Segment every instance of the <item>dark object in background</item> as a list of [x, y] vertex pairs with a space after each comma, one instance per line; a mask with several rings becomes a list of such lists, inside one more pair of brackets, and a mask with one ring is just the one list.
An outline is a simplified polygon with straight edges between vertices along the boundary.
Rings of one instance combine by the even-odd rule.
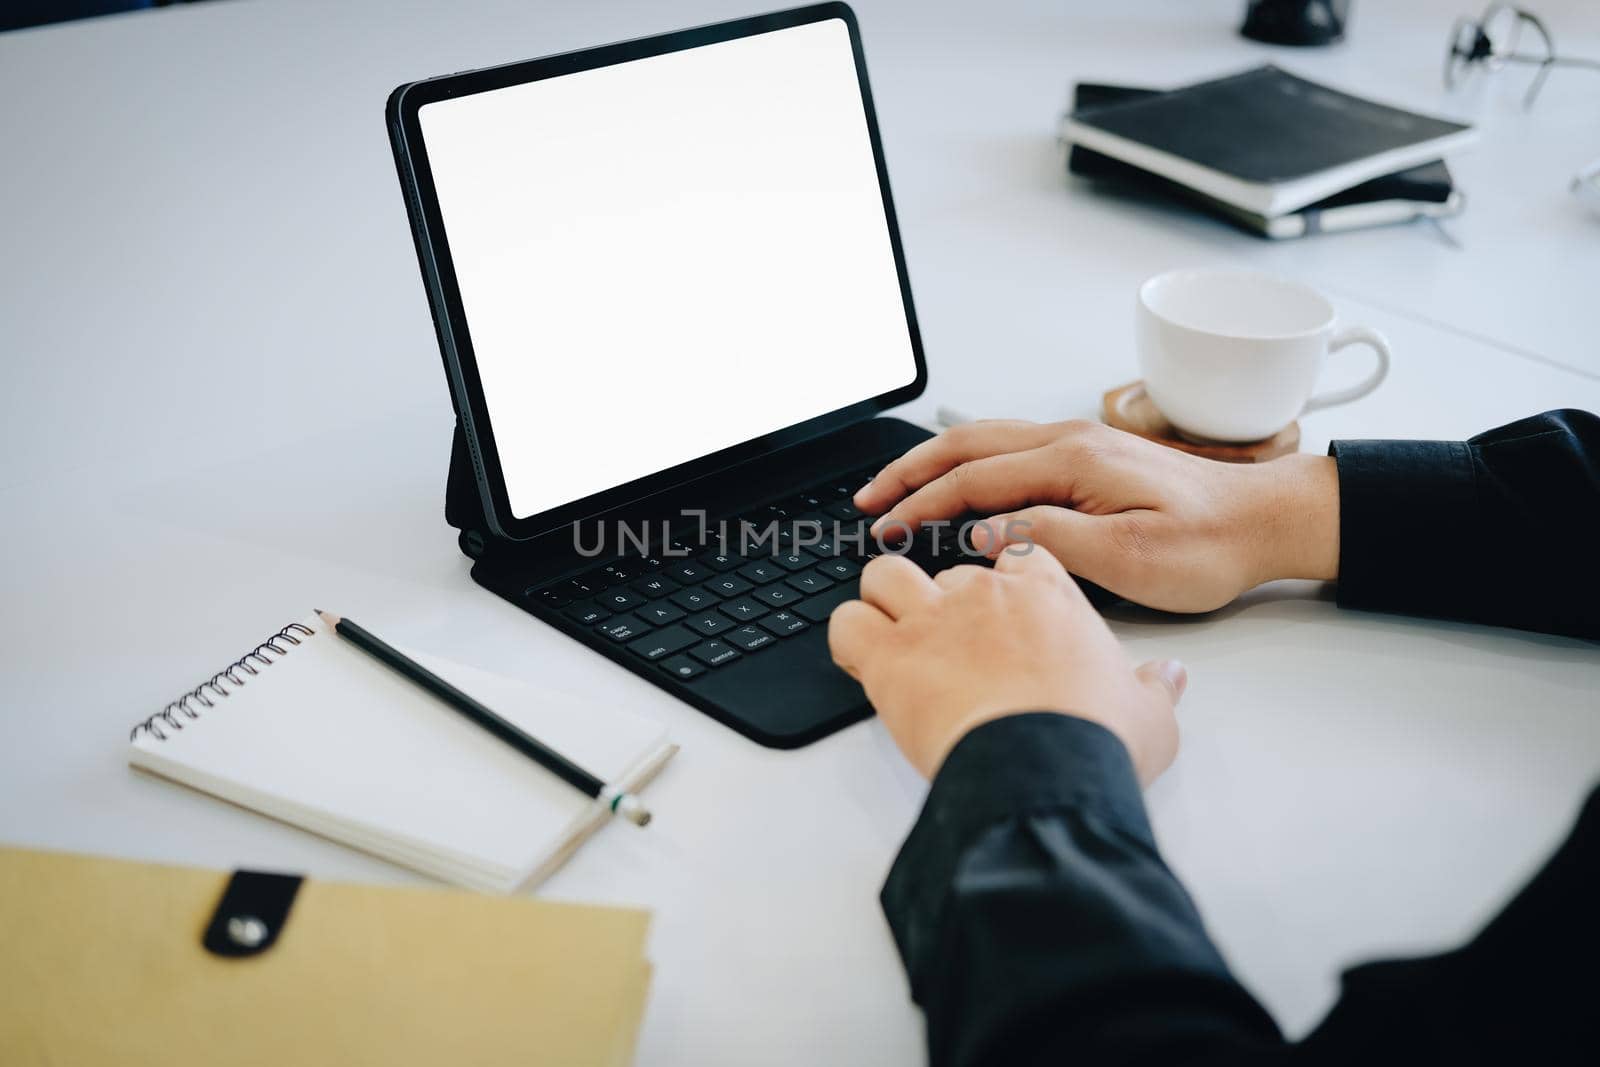
[[1270, 64], [1158, 94], [1070, 114], [1061, 126], [1064, 138], [1182, 183], [1242, 209], [1274, 219], [1373, 178], [1437, 159], [1472, 142], [1475, 134], [1469, 126], [1389, 106], [1301, 78]]
[[[1179, 183], [1077, 144], [1069, 145], [1068, 172], [1120, 191], [1166, 196], [1193, 203], [1251, 233], [1273, 240], [1411, 221], [1421, 217], [1446, 218], [1459, 212], [1464, 203], [1443, 160], [1437, 160], [1363, 182], [1291, 213], [1273, 218], [1244, 210]], [[1074, 87], [1071, 113], [1080, 113], [1129, 100], [1159, 95], [1158, 90], [1080, 81]]]
[[195, 0], [0, 0], [0, 31], [11, 30], [168, 5], [174, 3], [187, 3]]
[[[1538, 16], [1524, 9], [1498, 2], [1491, 4], [1479, 18], [1458, 18], [1452, 31], [1444, 72], [1445, 86], [1454, 89], [1476, 72], [1494, 73], [1509, 65], [1532, 66], [1536, 72], [1524, 96], [1523, 109], [1531, 108], [1551, 70], [1556, 66], [1577, 67], [1600, 71], [1600, 60], [1557, 55], [1550, 29]], [[1528, 30], [1532, 48], [1523, 50], [1524, 29]]]
[[1267, 43], [1300, 46], [1319, 46], [1334, 43], [1343, 38], [1349, 15], [1349, 0], [1250, 0], [1240, 33], [1244, 36]]

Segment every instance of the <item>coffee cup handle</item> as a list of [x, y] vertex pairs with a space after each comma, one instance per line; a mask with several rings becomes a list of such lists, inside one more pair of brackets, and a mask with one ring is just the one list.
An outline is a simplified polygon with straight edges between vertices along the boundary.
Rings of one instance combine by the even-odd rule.
[[1371, 375], [1356, 385], [1312, 396], [1302, 409], [1302, 414], [1352, 401], [1371, 393], [1386, 379], [1390, 365], [1390, 350], [1387, 340], [1377, 331], [1364, 327], [1353, 327], [1339, 332], [1329, 342], [1329, 354], [1353, 344], [1365, 344], [1372, 348], [1377, 358], [1377, 364]]

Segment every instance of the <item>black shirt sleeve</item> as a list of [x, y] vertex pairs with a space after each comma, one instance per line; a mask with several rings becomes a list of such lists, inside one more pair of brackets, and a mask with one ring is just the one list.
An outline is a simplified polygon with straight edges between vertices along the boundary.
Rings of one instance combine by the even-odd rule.
[[[1593, 793], [1566, 845], [1526, 889], [1470, 944], [1436, 957], [1366, 964], [1346, 973], [1340, 1002], [1303, 1042], [1288, 1044], [1264, 1010], [1233, 976], [1209, 939], [1194, 905], [1157, 851], [1130, 761], [1115, 736], [1086, 720], [1042, 712], [1001, 719], [974, 729], [950, 753], [882, 891], [884, 909], [927, 1022], [930, 1058], [937, 1067], [1050, 1064], [1096, 1067], [1109, 1064], [1592, 1063], [1600, 1046], [1589, 971], [1600, 950], [1600, 789]], [[1331, 451], [1338, 465], [1341, 503], [1340, 601], [1349, 606], [1430, 614], [1600, 638], [1600, 418], [1565, 410], [1523, 420], [1464, 442], [1336, 442]]]
[[918, 1001], [926, 1013], [930, 1060], [935, 1067], [1001, 1064], [1191, 1063], [1251, 1046], [1270, 1048], [1281, 1043], [1275, 1023], [1235, 981], [1207, 935], [1191, 900], [1157, 853], [1130, 759], [1120, 741], [1097, 723], [1042, 712], [993, 721], [969, 733], [945, 759], [918, 822], [891, 871], [881, 897]]
[[1339, 601], [1344, 606], [1439, 616], [1591, 638], [1600, 637], [1600, 418], [1582, 411], [1561, 410], [1530, 417], [1461, 442], [1395, 441], [1337, 441], [1329, 448], [1338, 468], [1340, 499], [1340, 550]]
[[1094, 723], [1057, 714], [1030, 714], [997, 720], [971, 731], [949, 755], [882, 891], [883, 905], [927, 1025], [930, 1060], [937, 1067], [1146, 1064], [1181, 1065], [1409, 1063], [1590, 1063], [1600, 1040], [1587, 974], [1600, 944], [1600, 911], [1591, 902], [1600, 877], [1600, 800], [1592, 796], [1577, 831], [1544, 871], [1473, 943], [1439, 957], [1364, 965], [1346, 973], [1342, 998], [1314, 1033], [1296, 1045], [1285, 1041], [1266, 1012], [1232, 975], [1210, 940], [1191, 901], [1156, 849], [1130, 762], [1118, 739]]

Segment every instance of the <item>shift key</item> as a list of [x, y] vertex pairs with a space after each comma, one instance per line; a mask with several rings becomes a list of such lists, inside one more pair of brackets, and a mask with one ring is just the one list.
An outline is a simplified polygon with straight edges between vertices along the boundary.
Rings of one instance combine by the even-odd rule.
[[837, 606], [858, 597], [859, 582], [852, 581], [818, 595], [806, 598], [797, 603], [791, 610], [802, 617], [816, 623], [825, 622]]

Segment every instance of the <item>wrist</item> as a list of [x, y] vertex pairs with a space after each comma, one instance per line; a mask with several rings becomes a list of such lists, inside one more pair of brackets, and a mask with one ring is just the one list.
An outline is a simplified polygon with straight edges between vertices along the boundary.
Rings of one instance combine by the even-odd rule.
[[914, 767], [925, 779], [932, 781], [937, 777], [952, 754], [970, 735], [993, 723], [1024, 717], [1035, 719], [1058, 717], [1089, 723], [1111, 735], [1131, 755], [1133, 750], [1129, 739], [1105, 719], [1063, 710], [1053, 701], [1038, 702], [1025, 700], [1019, 703], [1006, 705], [1003, 710], [996, 708], [977, 710], [960, 719], [930, 746], [919, 751], [903, 750]]
[[1257, 583], [1283, 579], [1337, 580], [1339, 557], [1339, 488], [1336, 461], [1326, 456], [1295, 454], [1252, 468], [1256, 488], [1248, 520], [1262, 533]]

